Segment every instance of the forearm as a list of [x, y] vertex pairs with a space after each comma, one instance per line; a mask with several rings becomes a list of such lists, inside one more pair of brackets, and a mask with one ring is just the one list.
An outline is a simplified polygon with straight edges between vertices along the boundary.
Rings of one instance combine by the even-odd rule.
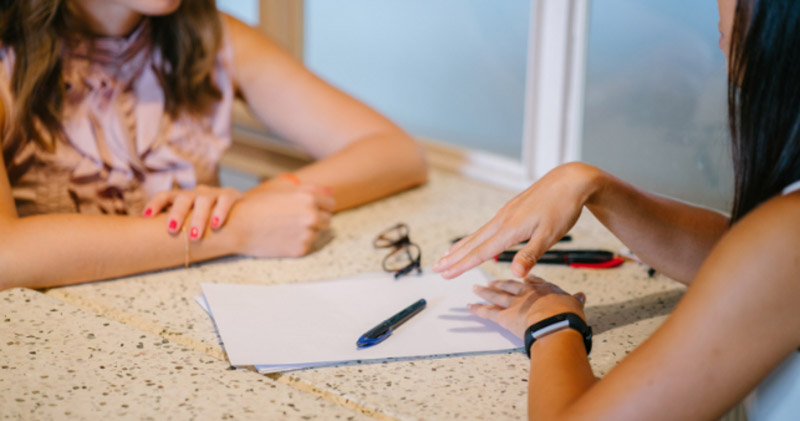
[[631, 185], [612, 176], [595, 169], [592, 178], [593, 191], [585, 205], [598, 219], [605, 226], [642, 260], [654, 268], [675, 279], [686, 284], [690, 283], [700, 266], [715, 244], [728, 229], [729, 221], [726, 216], [710, 210], [689, 205], [640, 190]]
[[425, 161], [419, 145], [397, 126], [374, 110], [318, 78], [262, 34], [251, 27], [225, 15], [224, 20], [230, 31], [234, 54], [234, 82], [247, 103], [258, 117], [275, 133], [301, 147], [318, 161], [295, 173], [302, 182], [332, 188], [337, 210], [354, 207], [425, 182], [427, 177]]
[[[18, 218], [11, 218], [0, 221], [0, 231], [4, 234], [0, 248], [0, 289], [22, 286], [36, 288], [105, 279], [184, 264], [186, 256], [186, 241], [183, 233], [169, 235], [166, 230], [166, 216], [147, 218], [116, 216], [68, 214], [58, 214]], [[231, 234], [223, 229], [218, 232], [209, 232], [201, 242], [190, 242], [191, 261], [198, 261], [232, 253], [234, 241]]]
[[331, 188], [336, 202], [336, 210], [351, 208], [426, 182], [427, 178], [427, 167], [420, 146], [404, 133], [400, 130], [369, 136], [357, 140], [331, 155], [301, 169], [295, 173], [303, 182]]
[[573, 330], [564, 330], [544, 337], [536, 341], [531, 348], [528, 407], [529, 419], [538, 421], [551, 420], [564, 420], [564, 414], [570, 410], [570, 406], [596, 382], [595, 378], [590, 367], [581, 335]]

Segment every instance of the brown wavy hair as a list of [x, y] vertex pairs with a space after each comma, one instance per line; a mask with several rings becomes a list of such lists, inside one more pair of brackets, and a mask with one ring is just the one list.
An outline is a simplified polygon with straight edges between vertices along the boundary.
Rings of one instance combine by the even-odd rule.
[[[61, 117], [65, 86], [62, 75], [62, 52], [67, 41], [77, 35], [91, 36], [86, 26], [77, 16], [74, 5], [68, 0], [0, 0], [0, 42], [13, 49], [16, 57], [11, 84], [11, 91], [14, 98], [13, 110], [7, 107], [6, 124], [10, 124], [11, 137], [18, 142], [34, 141], [47, 150], [54, 150], [53, 139], [63, 136]], [[222, 35], [221, 20], [213, 0], [183, 0], [178, 10], [168, 15], [150, 17], [152, 44], [161, 54], [164, 60], [156, 71], [165, 93], [165, 109], [172, 117], [180, 113], [201, 114], [222, 97], [211, 76]]]

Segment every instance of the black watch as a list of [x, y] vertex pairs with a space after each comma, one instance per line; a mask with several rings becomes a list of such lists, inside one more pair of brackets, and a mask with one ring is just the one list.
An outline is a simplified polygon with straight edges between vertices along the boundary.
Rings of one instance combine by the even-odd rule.
[[534, 324], [527, 328], [524, 334], [525, 348], [528, 357], [530, 358], [530, 349], [534, 342], [538, 339], [552, 333], [569, 328], [577, 331], [582, 335], [587, 354], [587, 356], [590, 352], [592, 347], [592, 330], [581, 317], [574, 313], [562, 313], [543, 320]]

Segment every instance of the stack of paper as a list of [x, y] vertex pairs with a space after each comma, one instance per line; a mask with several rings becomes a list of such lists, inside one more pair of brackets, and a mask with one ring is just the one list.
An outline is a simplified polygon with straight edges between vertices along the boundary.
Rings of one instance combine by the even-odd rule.
[[[522, 346], [522, 341], [494, 323], [476, 317], [467, 312], [466, 305], [480, 300], [472, 291], [472, 285], [486, 283], [488, 279], [481, 270], [473, 270], [454, 280], [445, 280], [437, 275], [410, 276], [397, 280], [385, 273], [362, 275], [354, 278], [312, 283], [271, 285], [202, 284], [204, 296], [231, 363], [238, 366], [254, 365], [260, 372], [277, 372], [353, 361], [508, 351]], [[368, 348], [358, 349], [355, 342], [362, 334], [421, 298], [427, 299], [427, 308], [399, 327], [387, 340]]]

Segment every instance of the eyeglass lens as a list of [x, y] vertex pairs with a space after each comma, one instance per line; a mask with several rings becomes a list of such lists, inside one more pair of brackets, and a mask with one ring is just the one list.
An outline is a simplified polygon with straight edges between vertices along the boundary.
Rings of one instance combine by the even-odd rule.
[[381, 233], [373, 242], [374, 247], [379, 248], [394, 248], [383, 260], [383, 269], [388, 272], [394, 272], [396, 279], [416, 269], [417, 273], [421, 273], [420, 265], [421, 263], [421, 251], [418, 245], [411, 242], [409, 236], [409, 229], [407, 225], [403, 223], [398, 223]]
[[400, 223], [384, 231], [375, 239], [373, 244], [377, 248], [381, 248], [396, 247], [405, 243], [410, 242], [409, 237], [409, 229], [407, 225], [402, 223]]

